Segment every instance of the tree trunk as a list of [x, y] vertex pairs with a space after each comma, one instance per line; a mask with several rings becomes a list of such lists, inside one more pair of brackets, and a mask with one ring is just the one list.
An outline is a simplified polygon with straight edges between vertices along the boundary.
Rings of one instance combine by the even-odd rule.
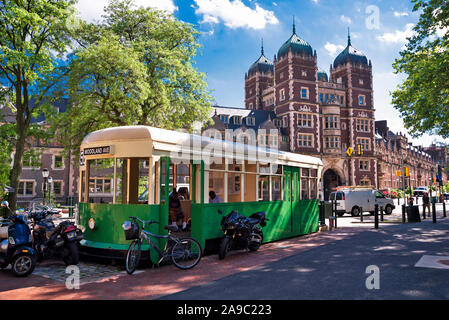
[[11, 187], [15, 189], [14, 193], [9, 194], [8, 201], [12, 212], [15, 212], [17, 205], [17, 199], [21, 173], [22, 173], [22, 161], [24, 152], [25, 140], [25, 130], [21, 129], [23, 130], [18, 131], [18, 138], [15, 147], [15, 152], [13, 165], [10, 176], [10, 181]]
[[17, 139], [15, 147], [15, 152], [13, 166], [10, 175], [10, 183], [16, 192], [9, 194], [8, 199], [10, 207], [13, 213], [17, 208], [17, 201], [20, 178], [22, 171], [22, 163], [26, 139], [26, 135], [30, 119], [27, 113], [29, 109], [27, 86], [26, 83], [19, 81], [15, 88], [16, 94], [16, 115]]

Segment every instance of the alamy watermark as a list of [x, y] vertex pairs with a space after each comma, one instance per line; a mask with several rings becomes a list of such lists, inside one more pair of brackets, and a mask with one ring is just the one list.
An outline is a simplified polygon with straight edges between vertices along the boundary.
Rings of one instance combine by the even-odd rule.
[[68, 290], [76, 290], [80, 289], [80, 270], [78, 266], [74, 265], [69, 265], [66, 269], [65, 273], [69, 275], [66, 279], [65, 285]]
[[370, 290], [380, 290], [380, 270], [378, 266], [374, 265], [371, 265], [366, 268], [365, 273], [369, 275], [366, 280], [365, 283], [367, 289]]

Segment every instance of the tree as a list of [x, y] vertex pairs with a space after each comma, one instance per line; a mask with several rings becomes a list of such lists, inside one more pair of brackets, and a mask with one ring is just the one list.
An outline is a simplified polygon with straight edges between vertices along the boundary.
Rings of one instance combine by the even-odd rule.
[[407, 75], [407, 79], [392, 95], [395, 108], [399, 110], [406, 126], [412, 136], [417, 137], [425, 133], [440, 135], [445, 138], [449, 137], [449, 7], [446, 0], [431, 0], [427, 1], [413, 0], [414, 6], [414, 11], [422, 11], [419, 22], [414, 28], [415, 34], [409, 39], [405, 49], [400, 53], [401, 58], [397, 59], [393, 65], [395, 72]]
[[[0, 0], [0, 77], [3, 84], [7, 84], [9, 97], [15, 108], [15, 136], [13, 165], [9, 177], [11, 186], [17, 190], [22, 169], [22, 162], [25, 149], [26, 141], [34, 131], [31, 127], [31, 119], [39, 114], [41, 106], [50, 91], [59, 80], [55, 75], [55, 70], [58, 64], [56, 58], [62, 56], [70, 42], [70, 26], [73, 21], [74, 7], [75, 0], [54, 0], [50, 1], [34, 0]], [[16, 208], [17, 192], [9, 195], [9, 201], [12, 209]]]
[[80, 47], [74, 53], [66, 87], [71, 100], [71, 106], [66, 114], [61, 115], [53, 124], [54, 128], [64, 128], [63, 144], [75, 154], [79, 154], [79, 146], [84, 136], [91, 131], [113, 126], [134, 125], [149, 125], [169, 129], [190, 128], [195, 120], [204, 123], [209, 122], [212, 102], [203, 74], [197, 71], [192, 65], [199, 46], [196, 38], [199, 33], [189, 24], [179, 21], [172, 16], [149, 8], [136, 8], [131, 0], [112, 0], [105, 9], [104, 22], [100, 24], [82, 23], [77, 38]]

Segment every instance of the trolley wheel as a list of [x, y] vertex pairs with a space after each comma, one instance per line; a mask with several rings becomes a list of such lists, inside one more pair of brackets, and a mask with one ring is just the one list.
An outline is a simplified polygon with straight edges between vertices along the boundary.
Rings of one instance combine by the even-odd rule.
[[125, 267], [128, 274], [133, 274], [137, 267], [138, 266], [141, 254], [141, 244], [140, 240], [134, 240], [131, 244], [128, 250], [127, 254]]
[[197, 265], [200, 261], [202, 257], [202, 250], [200, 245], [198, 241], [192, 238], [188, 237], [177, 240], [179, 241], [173, 245], [171, 252], [171, 258], [174, 265], [180, 269], [185, 270], [191, 269]]

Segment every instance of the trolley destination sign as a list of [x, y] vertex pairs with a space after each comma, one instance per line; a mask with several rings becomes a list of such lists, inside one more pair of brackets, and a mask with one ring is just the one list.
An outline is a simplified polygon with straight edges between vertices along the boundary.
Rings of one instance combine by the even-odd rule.
[[112, 147], [110, 146], [103, 146], [103, 147], [85, 148], [83, 154], [84, 156], [103, 155], [107, 155], [112, 154]]

